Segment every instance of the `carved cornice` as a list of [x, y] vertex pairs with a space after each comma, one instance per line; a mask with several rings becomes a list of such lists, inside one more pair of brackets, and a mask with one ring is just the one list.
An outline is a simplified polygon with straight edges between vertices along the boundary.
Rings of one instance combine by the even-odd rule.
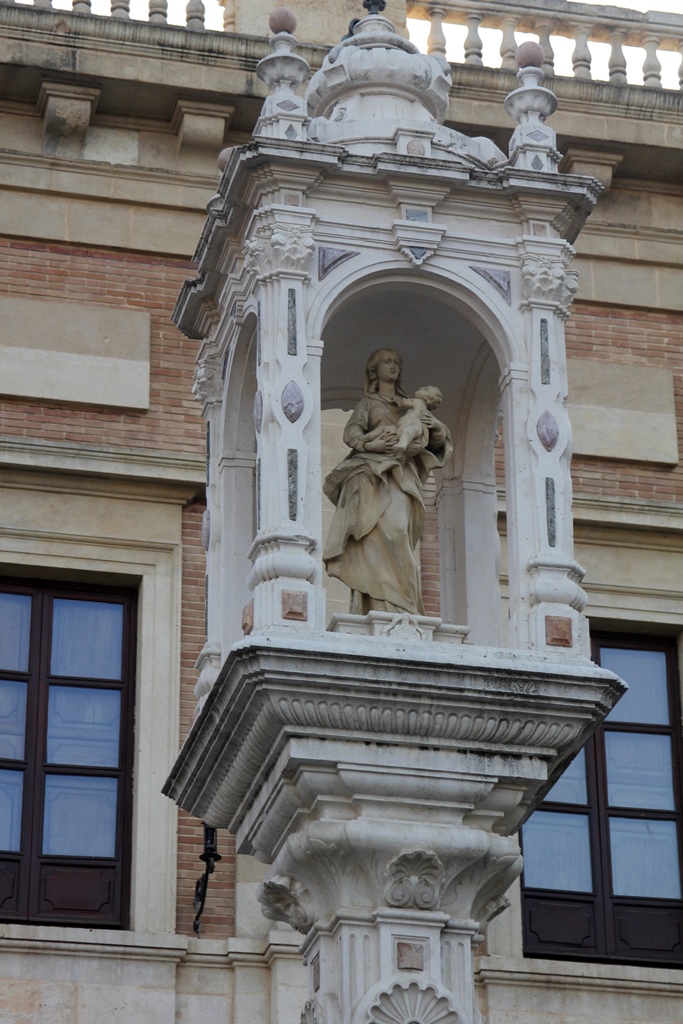
[[378, 648], [374, 638], [336, 639], [289, 647], [284, 641], [254, 636], [233, 649], [191, 732], [164, 790], [184, 808], [213, 824], [240, 829], [249, 795], [256, 792], [286, 744], [296, 737], [329, 738], [351, 744], [367, 741], [405, 746], [431, 744], [454, 752], [463, 751], [497, 765], [500, 757], [535, 757], [547, 761], [550, 776], [561, 760], [583, 744], [596, 714], [608, 710], [623, 690], [616, 678], [582, 659], [553, 660], [530, 654], [492, 658], [472, 646], [449, 646], [446, 654], [430, 643], [428, 651], [407, 645], [404, 655]]

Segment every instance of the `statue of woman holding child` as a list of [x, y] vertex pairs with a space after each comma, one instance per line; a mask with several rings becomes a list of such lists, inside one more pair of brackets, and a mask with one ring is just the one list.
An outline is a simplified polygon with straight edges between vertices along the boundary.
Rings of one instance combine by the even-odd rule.
[[336, 507], [323, 556], [329, 574], [343, 581], [351, 590], [351, 613], [364, 615], [373, 610], [424, 614], [416, 552], [424, 520], [423, 488], [432, 469], [444, 466], [453, 451], [449, 431], [432, 413], [442, 398], [438, 388], [422, 388], [410, 399], [401, 384], [402, 358], [394, 349], [377, 349], [366, 362], [366, 393], [351, 415], [344, 432], [344, 441], [353, 451], [326, 478], [323, 491]]

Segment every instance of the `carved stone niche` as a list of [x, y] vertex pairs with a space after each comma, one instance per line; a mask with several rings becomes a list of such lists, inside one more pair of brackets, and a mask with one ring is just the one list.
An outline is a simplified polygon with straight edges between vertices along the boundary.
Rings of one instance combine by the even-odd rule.
[[247, 638], [231, 652], [192, 729], [164, 790], [184, 808], [212, 825], [229, 828], [237, 836], [237, 849], [272, 866], [257, 896], [268, 918], [285, 921], [303, 935], [302, 952], [310, 970], [310, 997], [301, 1020], [321, 1024], [389, 1024], [432, 1021], [444, 1024], [477, 1024], [471, 956], [489, 920], [506, 907], [505, 892], [522, 869], [516, 831], [576, 751], [624, 691], [620, 680], [586, 660], [561, 661], [547, 653], [491, 652], [474, 646], [412, 642], [384, 649], [379, 658], [374, 638], [332, 633], [304, 644], [282, 639]]

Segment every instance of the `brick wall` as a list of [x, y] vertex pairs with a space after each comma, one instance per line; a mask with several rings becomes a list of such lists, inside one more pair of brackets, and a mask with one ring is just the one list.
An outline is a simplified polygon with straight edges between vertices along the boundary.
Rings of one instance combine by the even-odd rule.
[[[151, 319], [150, 360], [151, 382], [150, 409], [143, 412], [123, 412], [115, 409], [8, 398], [0, 401], [0, 434], [100, 446], [169, 451], [204, 457], [205, 429], [199, 406], [190, 392], [198, 343], [186, 339], [169, 320], [182, 282], [193, 273], [193, 265], [185, 261], [57, 245], [42, 245], [0, 238], [0, 294], [94, 304], [148, 311]], [[195, 662], [205, 638], [204, 590], [205, 555], [201, 544], [201, 522], [204, 505], [198, 502], [186, 507], [183, 517], [183, 558], [181, 660], [181, 739], [188, 733], [196, 703], [193, 690], [196, 681]], [[194, 887], [204, 865], [198, 858], [203, 849], [203, 827], [188, 815], [180, 811], [178, 837], [178, 882], [177, 927], [181, 933], [192, 933]], [[226, 937], [234, 932], [234, 848], [232, 838], [222, 831], [218, 842], [222, 859], [212, 877], [201, 934], [213, 937]]]
[[[205, 639], [205, 559], [201, 539], [201, 526], [204, 503], [196, 502], [186, 508], [183, 519], [183, 595], [181, 637], [180, 735], [182, 741], [190, 730], [196, 705], [194, 691], [197, 675], [194, 666]], [[224, 830], [218, 830], [218, 848], [222, 858], [210, 880], [205, 909], [201, 919], [201, 934], [211, 938], [224, 937], [234, 934], [234, 884], [235, 872], [234, 839]], [[192, 934], [192, 924], [195, 914], [193, 903], [196, 880], [204, 870], [203, 862], [198, 859], [203, 850], [203, 826], [184, 812], [179, 811], [178, 853], [177, 931], [184, 934]]]
[[0, 434], [42, 438], [48, 440], [137, 449], [142, 448], [202, 454], [204, 450], [204, 432], [197, 404], [190, 391], [198, 343], [185, 338], [169, 319], [183, 281], [194, 272], [190, 262], [57, 245], [44, 245], [0, 238], [0, 294], [96, 304], [149, 312], [151, 319], [151, 392], [148, 412], [123, 412], [113, 409], [14, 399], [0, 400]]

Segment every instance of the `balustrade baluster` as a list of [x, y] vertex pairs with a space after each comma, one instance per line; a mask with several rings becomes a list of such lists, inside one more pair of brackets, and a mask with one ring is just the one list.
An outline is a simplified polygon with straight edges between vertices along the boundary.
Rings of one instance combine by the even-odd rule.
[[482, 19], [482, 15], [474, 14], [469, 14], [465, 20], [468, 30], [465, 42], [465, 63], [479, 66], [483, 66], [482, 53], [482, 42], [479, 32], [479, 25]]
[[679, 87], [682, 92], [683, 90], [683, 39], [678, 46], [678, 51], [681, 56], [681, 63], [679, 67]]
[[130, 20], [130, 0], [111, 0], [111, 17], [123, 20]]
[[554, 53], [550, 39], [550, 34], [552, 27], [550, 23], [541, 23], [536, 26], [536, 30], [538, 35], [538, 40], [545, 53], [545, 61], [542, 68], [546, 75], [550, 76], [554, 76]]
[[577, 26], [574, 32], [575, 47], [572, 56], [572, 63], [575, 78], [580, 79], [588, 80], [592, 79], [591, 66], [592, 57], [588, 42], [590, 35], [590, 30], [582, 26]]
[[186, 9], [186, 26], [188, 30], [195, 31], [203, 31], [205, 28], [205, 7], [202, 0], [189, 0]]
[[167, 0], [149, 0], [149, 22], [153, 24], [167, 24]]
[[443, 21], [446, 15], [445, 8], [438, 6], [429, 6], [428, 11], [430, 19], [430, 31], [427, 42], [427, 52], [431, 55], [435, 55], [446, 56], [446, 38], [443, 29]]
[[75, 14], [91, 14], [91, 0], [73, 0], [72, 11]]
[[501, 66], [504, 69], [511, 70], [516, 72], [518, 68], [515, 58], [515, 54], [517, 47], [517, 43], [515, 33], [518, 22], [516, 17], [507, 16], [501, 20], [502, 38], [500, 50], [500, 54], [502, 59]]
[[52, 9], [52, 0], [34, 0], [33, 6], [42, 9]]
[[610, 35], [611, 51], [608, 64], [609, 70], [609, 78], [610, 84], [621, 86], [627, 84], [627, 65], [625, 56], [623, 50], [623, 46], [626, 36], [622, 30], [616, 29]]
[[234, 32], [236, 24], [236, 15], [235, 0], [225, 0], [224, 9], [223, 27], [225, 32]]
[[660, 39], [653, 35], [647, 35], [642, 42], [646, 54], [643, 66], [644, 88], [661, 89], [661, 64], [658, 57], [657, 52], [660, 43]]

